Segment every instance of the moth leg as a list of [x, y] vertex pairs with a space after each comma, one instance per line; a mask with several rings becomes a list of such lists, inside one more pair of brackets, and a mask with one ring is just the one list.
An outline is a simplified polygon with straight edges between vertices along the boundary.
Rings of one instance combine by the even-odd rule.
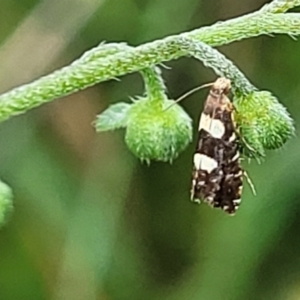
[[243, 175], [245, 176], [245, 177], [247, 181], [247, 182], [249, 185], [251, 189], [254, 196], [258, 195], [256, 193], [255, 187], [247, 172], [245, 170]]

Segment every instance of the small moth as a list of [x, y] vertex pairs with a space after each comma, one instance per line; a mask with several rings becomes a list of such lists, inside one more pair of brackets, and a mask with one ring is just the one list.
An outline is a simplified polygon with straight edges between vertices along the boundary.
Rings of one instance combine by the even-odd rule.
[[234, 110], [234, 106], [227, 96], [231, 87], [231, 81], [225, 78], [218, 78], [212, 85], [208, 96], [205, 102], [203, 111], [200, 118], [199, 126], [198, 141], [193, 159], [193, 166], [191, 196], [192, 201], [199, 202], [202, 200], [213, 207], [220, 208], [230, 214], [234, 214], [240, 205], [244, 171], [243, 170], [240, 163], [240, 155], [238, 147], [238, 138], [236, 134], [236, 125], [233, 114]]

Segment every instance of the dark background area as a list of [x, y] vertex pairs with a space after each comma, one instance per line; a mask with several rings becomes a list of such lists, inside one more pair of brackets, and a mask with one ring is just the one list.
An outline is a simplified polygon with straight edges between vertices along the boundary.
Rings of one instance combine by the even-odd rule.
[[[246, 183], [242, 205], [235, 217], [230, 217], [221, 211], [212, 209], [205, 205], [193, 205], [189, 200], [192, 160], [195, 140], [172, 165], [161, 163], [143, 164], [131, 154], [125, 145], [123, 131], [96, 134], [91, 124], [95, 119], [95, 115], [111, 104], [143, 93], [143, 84], [139, 73], [121, 77], [121, 82], [106, 82], [70, 96], [59, 99], [1, 124], [0, 177], [13, 188], [15, 195], [15, 211], [11, 220], [0, 232], [0, 299], [7, 300], [63, 300], [154, 299], [179, 300], [300, 299], [300, 145], [298, 134], [281, 149], [269, 153], [262, 164], [244, 162], [244, 166], [256, 186], [257, 196], [253, 196], [249, 187]], [[22, 0], [1, 0], [0, 19], [0, 91], [4, 92], [68, 64], [101, 42], [125, 42], [135, 45], [199, 27], [257, 10], [266, 2], [262, 0], [214, 0], [210, 1], [192, 0], [158, 0]], [[291, 111], [297, 129], [300, 119], [300, 43], [286, 36], [254, 38], [220, 48], [258, 88], [269, 90]], [[197, 85], [215, 80], [216, 75], [192, 58], [165, 63], [170, 69], [163, 70], [170, 97], [175, 98]], [[203, 90], [181, 103], [193, 119], [196, 128], [200, 111], [207, 92]]]

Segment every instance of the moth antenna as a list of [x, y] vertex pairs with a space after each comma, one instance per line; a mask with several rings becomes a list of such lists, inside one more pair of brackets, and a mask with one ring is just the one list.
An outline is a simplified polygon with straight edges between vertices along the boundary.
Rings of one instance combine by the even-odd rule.
[[206, 87], [212, 86], [214, 84], [212, 83], [206, 83], [208, 84], [204, 84], [193, 89], [187, 92], [174, 101], [173, 103], [166, 108], [164, 109], [167, 110], [174, 105], [197, 91]]
[[256, 191], [254, 185], [247, 172], [245, 171], [244, 170], [244, 175], [251, 189], [254, 196], [258, 195], [256, 193]]

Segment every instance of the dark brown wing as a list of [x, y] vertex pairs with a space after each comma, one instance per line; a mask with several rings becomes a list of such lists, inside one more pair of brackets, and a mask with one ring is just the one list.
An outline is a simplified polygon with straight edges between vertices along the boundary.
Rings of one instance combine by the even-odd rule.
[[203, 112], [202, 112], [199, 124], [199, 132], [198, 141], [194, 157], [193, 180], [192, 179], [191, 199], [197, 202], [204, 201], [214, 207], [219, 207], [232, 215], [239, 206], [242, 187], [243, 172], [240, 163], [236, 133], [235, 132], [235, 123], [233, 117], [233, 106], [226, 94], [229, 90], [230, 84], [227, 79], [219, 81], [221, 82], [216, 81], [211, 90], [206, 100]]
[[[217, 192], [219, 191], [223, 175], [223, 172], [221, 163], [223, 159], [221, 150], [219, 152], [219, 141], [216, 139], [211, 137], [205, 130], [201, 129], [199, 132], [199, 137], [197, 147], [194, 156], [194, 165], [193, 167], [192, 180], [191, 199], [199, 203], [201, 199], [205, 201], [212, 205], [213, 205]], [[205, 164], [208, 164], [203, 160], [210, 160], [215, 161], [215, 168], [210, 169], [208, 168], [204, 168]], [[201, 154], [202, 166], [199, 167], [195, 161], [195, 158]]]
[[238, 208], [240, 204], [241, 200], [241, 195], [243, 184], [243, 176], [244, 172], [241, 166], [240, 161], [237, 142], [235, 141], [225, 146], [227, 150], [225, 153], [224, 159], [222, 165], [223, 176], [220, 184], [220, 188], [217, 193], [214, 202], [213, 206], [222, 208], [225, 211], [230, 214], [234, 214]]

